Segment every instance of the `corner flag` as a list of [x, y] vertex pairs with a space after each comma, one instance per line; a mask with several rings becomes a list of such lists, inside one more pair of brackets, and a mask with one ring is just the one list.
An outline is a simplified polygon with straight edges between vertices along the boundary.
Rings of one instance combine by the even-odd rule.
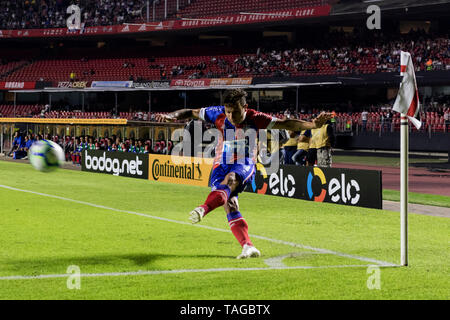
[[408, 118], [418, 130], [421, 126], [421, 121], [417, 118], [420, 108], [418, 91], [414, 69], [411, 56], [408, 52], [401, 51], [401, 57], [400, 61], [401, 67], [401, 75], [403, 77], [397, 97], [393, 107], [394, 111], [401, 113], [400, 148], [400, 224], [400, 228], [401, 266], [408, 266], [408, 149], [409, 143]]
[[405, 114], [418, 130], [421, 126], [421, 121], [417, 117], [419, 113], [420, 109], [419, 97], [414, 68], [411, 57], [410, 53], [401, 51], [401, 57], [400, 61], [401, 67], [401, 73], [400, 73], [403, 77], [397, 97], [393, 107], [393, 110], [400, 113]]

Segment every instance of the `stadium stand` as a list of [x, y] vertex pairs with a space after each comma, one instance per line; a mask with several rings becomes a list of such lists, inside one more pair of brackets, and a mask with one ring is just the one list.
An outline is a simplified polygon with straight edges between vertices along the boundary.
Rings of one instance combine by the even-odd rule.
[[[68, 1], [60, 0], [52, 0], [40, 1], [33, 0], [29, 1], [0, 1], [0, 29], [20, 29], [43, 28], [54, 28], [66, 26], [66, 9], [68, 5]], [[118, 24], [126, 22], [131, 22], [140, 17], [141, 9], [146, 2], [142, 0], [134, 1], [119, 1], [105, 0], [103, 1], [79, 1], [78, 5], [82, 9], [85, 26], [100, 26]]]
[[261, 12], [275, 10], [282, 10], [291, 8], [312, 7], [328, 3], [328, 1], [318, 0], [280, 0], [275, 2], [270, 0], [253, 0], [247, 1], [235, 0], [223, 1], [217, 0], [213, 1], [207, 0], [196, 0], [177, 13], [181, 17], [205, 17], [217, 15], [218, 13], [223, 14], [228, 14], [244, 12]]
[[0, 117], [33, 117], [39, 115], [44, 107], [43, 105], [24, 105], [20, 104], [15, 106], [13, 105], [0, 105]]
[[197, 48], [184, 48], [155, 50], [151, 55], [136, 48], [121, 52], [108, 52], [108, 50], [90, 49], [62, 50], [60, 54], [53, 58], [34, 58], [32, 63], [19, 62], [6, 64], [4, 74], [0, 71], [0, 80], [11, 81], [70, 81], [69, 74], [75, 72], [77, 81], [117, 80], [151, 80], [250, 77], [260, 77], [264, 76], [277, 77], [315, 75], [350, 74], [364, 74], [382, 72], [399, 72], [399, 50], [411, 52], [417, 71], [450, 70], [450, 38], [440, 35], [429, 35], [418, 32], [412, 32], [407, 36], [402, 36], [402, 40], [395, 38], [388, 42], [380, 42], [375, 39], [371, 46], [361, 45], [356, 34], [352, 35], [336, 32], [328, 36], [340, 41], [329, 42], [325, 40], [322, 48], [310, 49], [309, 45], [275, 50], [267, 47], [248, 49], [244, 52], [237, 49], [216, 50]]
[[[223, 14], [238, 13], [243, 11], [258, 12], [322, 5], [330, 2], [325, 0], [282, 0], [278, 1], [262, 0], [241, 1], [237, 0], [224, 1], [216, 0], [149, 0], [149, 21], [159, 21], [169, 19], [177, 19], [183, 17], [205, 17]], [[33, 0], [29, 1], [0, 1], [0, 29], [60, 28], [66, 26], [66, 14], [65, 10], [70, 3], [64, 0], [54, 0], [40, 1]], [[75, 1], [80, 7], [82, 13], [82, 20], [85, 27], [115, 25], [126, 23], [137, 23], [147, 21], [147, 1], [143, 0], [127, 1], [115, 1], [111, 0], [95, 1]]]
[[61, 137], [57, 136], [47, 137], [57, 143], [65, 150], [66, 158], [67, 161], [71, 161], [75, 164], [80, 164], [81, 154], [85, 149], [96, 150], [100, 150], [122, 152], [164, 154], [171, 151], [173, 147], [173, 143], [169, 140], [166, 145], [166, 140], [156, 140], [153, 144], [153, 140], [149, 139], [144, 139], [122, 138], [114, 136], [110, 137], [99, 137], [97, 138], [89, 136], [72, 137], [72, 136]]
[[[363, 126], [361, 112], [336, 112], [336, 132], [356, 131], [381, 132], [392, 132], [400, 130], [400, 115], [389, 110], [393, 106], [388, 106], [389, 109], [377, 106], [369, 108], [372, 110], [368, 114], [368, 118], [367, 125]], [[16, 116], [40, 118], [47, 118], [58, 119], [66, 118], [95, 119], [118, 118], [136, 121], [154, 121], [156, 115], [161, 114], [166, 114], [169, 112], [147, 112], [143, 111], [129, 112], [119, 112], [117, 117], [110, 112], [61, 111], [55, 110], [49, 111], [42, 114], [43, 105], [16, 105]], [[445, 104], [434, 107], [428, 107], [427, 109], [432, 111], [421, 112], [421, 117], [423, 124], [420, 131], [443, 132], [450, 132], [450, 108]], [[280, 118], [290, 117], [305, 120], [309, 120], [313, 115], [318, 113], [320, 109], [311, 109], [309, 113], [297, 113], [288, 111], [275, 113], [270, 113], [272, 116]], [[10, 105], [0, 105], [0, 117], [10, 117], [14, 116], [14, 106]], [[417, 130], [412, 125], [411, 130]], [[350, 127], [346, 127], [348, 123]]]
[[[26, 138], [32, 141], [31, 144], [35, 141], [45, 139], [50, 140], [60, 145], [64, 150], [66, 161], [71, 161], [75, 164], [80, 164], [82, 150], [100, 150], [122, 152], [165, 154], [167, 150], [171, 151], [173, 145], [172, 141], [168, 141], [166, 146], [166, 140], [157, 140], [153, 143], [152, 139], [144, 139], [122, 138], [114, 136], [110, 137], [102, 137], [82, 136], [76, 137], [70, 136], [44, 135], [29, 134], [24, 137], [17, 133], [17, 137], [22, 141]], [[15, 159], [26, 157], [27, 153], [23, 151], [19, 158], [12, 150], [11, 155]], [[25, 144], [19, 146], [18, 150], [22, 148]]]

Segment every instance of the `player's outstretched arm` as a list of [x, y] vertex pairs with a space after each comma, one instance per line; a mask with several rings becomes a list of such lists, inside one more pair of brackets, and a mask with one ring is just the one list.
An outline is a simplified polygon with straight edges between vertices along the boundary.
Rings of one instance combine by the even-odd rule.
[[301, 120], [293, 119], [280, 119], [273, 125], [272, 129], [283, 129], [295, 131], [298, 131], [314, 129], [322, 127], [330, 118], [331, 120], [332, 114], [330, 113], [322, 112], [315, 118], [311, 122]]
[[180, 120], [199, 119], [199, 117], [200, 109], [181, 109], [163, 116], [161, 113], [160, 115], [156, 115], [156, 121], [159, 122], [171, 122]]

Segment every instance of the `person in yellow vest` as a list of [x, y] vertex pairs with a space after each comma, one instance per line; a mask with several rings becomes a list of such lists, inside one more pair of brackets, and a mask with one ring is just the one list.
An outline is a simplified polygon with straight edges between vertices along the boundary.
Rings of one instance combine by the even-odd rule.
[[295, 154], [293, 155], [292, 159], [295, 164], [304, 166], [306, 163], [306, 156], [308, 152], [309, 147], [309, 143], [311, 136], [311, 130], [303, 130], [299, 136], [297, 142], [297, 150]]
[[298, 133], [293, 131], [288, 130], [289, 137], [290, 137], [288, 141], [282, 145], [282, 152], [284, 159], [284, 164], [294, 164], [292, 158], [296, 151], [297, 151], [297, 147]]
[[314, 166], [317, 160], [317, 141], [320, 133], [318, 129], [312, 129], [311, 132], [311, 136], [309, 140], [309, 148], [306, 157], [306, 165], [309, 166]]
[[335, 142], [335, 137], [333, 127], [330, 121], [329, 121], [319, 129], [317, 129], [317, 135], [315, 141], [315, 146], [317, 149], [317, 165], [323, 167], [331, 167], [332, 161], [332, 157], [331, 152]]
[[274, 163], [275, 160], [279, 164], [281, 163], [283, 152], [282, 145], [289, 139], [287, 130], [280, 130], [278, 138], [273, 140], [270, 131], [267, 132], [267, 141], [258, 140], [258, 148], [259, 148], [257, 160], [264, 165], [270, 165]]
[[73, 82], [75, 81], [76, 76], [75, 72], [72, 71], [70, 74], [70, 81]]

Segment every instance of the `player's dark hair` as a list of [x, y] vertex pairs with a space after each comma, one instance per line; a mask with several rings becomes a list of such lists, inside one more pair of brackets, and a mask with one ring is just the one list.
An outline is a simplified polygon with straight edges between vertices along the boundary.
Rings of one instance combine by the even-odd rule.
[[239, 102], [242, 106], [246, 105], [246, 101], [247, 93], [242, 89], [233, 89], [229, 90], [226, 90], [224, 96], [224, 104], [233, 104], [233, 105]]

